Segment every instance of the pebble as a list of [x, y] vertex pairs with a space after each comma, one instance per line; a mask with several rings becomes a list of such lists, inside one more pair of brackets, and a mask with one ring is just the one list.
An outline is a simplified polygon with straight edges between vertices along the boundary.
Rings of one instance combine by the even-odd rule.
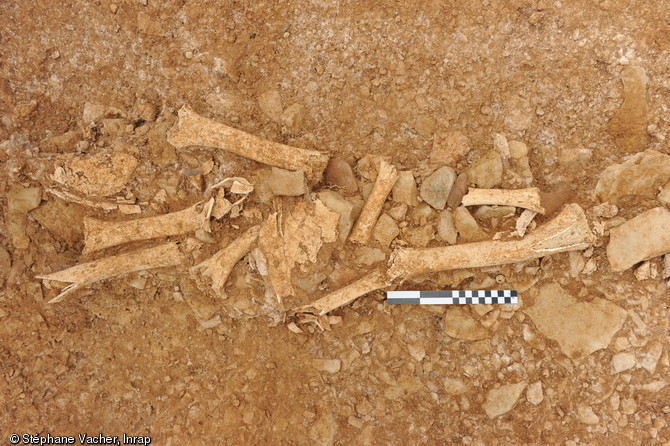
[[606, 348], [610, 343], [615, 333], [620, 330], [628, 316], [627, 312], [619, 306], [601, 298], [595, 298], [588, 302], [579, 302], [556, 283], [549, 283], [540, 288], [534, 305], [523, 311], [530, 317], [537, 328], [544, 336], [557, 342], [562, 351], [573, 360], [577, 360], [598, 350]]
[[595, 216], [606, 218], [612, 218], [617, 215], [619, 210], [617, 206], [613, 204], [607, 203], [602, 203], [597, 205], [592, 208], [592, 211]]
[[451, 395], [460, 395], [464, 393], [467, 389], [467, 387], [463, 380], [459, 378], [446, 377], [443, 382], [444, 387], [446, 392]]
[[423, 115], [419, 115], [416, 119], [416, 123], [415, 127], [418, 133], [422, 136], [426, 136], [426, 137], [430, 136], [434, 133], [436, 126], [435, 120], [428, 116]]
[[514, 407], [527, 384], [527, 383], [523, 381], [518, 383], [503, 385], [497, 388], [491, 389], [487, 394], [483, 407], [488, 417], [492, 419], [508, 412]]
[[434, 208], [440, 210], [444, 209], [453, 185], [456, 179], [456, 173], [451, 167], [444, 167], [440, 168], [424, 179], [420, 189], [420, 196], [423, 200]]
[[301, 129], [303, 125], [305, 112], [304, 107], [300, 104], [295, 103], [288, 107], [282, 112], [281, 117], [281, 122], [293, 132], [296, 133]]
[[143, 120], [148, 122], [152, 122], [156, 120], [158, 116], [158, 107], [154, 104], [146, 102], [138, 105], [138, 117]]
[[595, 195], [601, 201], [616, 204], [620, 198], [630, 195], [637, 195], [651, 198], [655, 198], [660, 187], [666, 184], [670, 179], [670, 156], [654, 150], [648, 150], [634, 155], [625, 162], [607, 167], [601, 174], [595, 189]]
[[460, 206], [453, 212], [454, 222], [456, 228], [463, 242], [473, 242], [485, 240], [489, 237], [482, 229], [465, 206]]
[[536, 381], [528, 386], [526, 393], [526, 397], [527, 401], [534, 405], [538, 405], [542, 402], [544, 398], [543, 394], [542, 383], [541, 381]]
[[347, 195], [355, 194], [358, 190], [358, 184], [352, 168], [346, 161], [338, 157], [330, 158], [330, 160], [323, 175], [326, 183], [339, 187]]
[[490, 332], [476, 320], [464, 309], [458, 306], [448, 306], [444, 315], [444, 330], [447, 335], [454, 338], [472, 341], [486, 339], [490, 337]]
[[408, 204], [402, 203], [395, 206], [387, 211], [388, 215], [392, 217], [396, 222], [402, 222], [406, 217], [408, 209]]
[[383, 213], [379, 218], [375, 226], [373, 234], [374, 237], [384, 249], [388, 249], [392, 241], [400, 234], [400, 230], [396, 222], [390, 216], [385, 213]]
[[455, 165], [469, 153], [471, 149], [469, 140], [465, 135], [458, 131], [444, 133], [439, 133], [435, 135], [429, 161], [432, 165]]
[[193, 51], [189, 50], [184, 53], [185, 58], [189, 60], [193, 59], [194, 55]]
[[356, 262], [359, 264], [363, 264], [369, 266], [387, 259], [384, 253], [381, 249], [363, 246], [355, 248]]
[[589, 406], [583, 405], [578, 406], [577, 414], [578, 418], [582, 423], [591, 425], [599, 423], [600, 419], [593, 411], [593, 409]]
[[624, 271], [639, 262], [663, 255], [670, 252], [670, 211], [662, 207], [657, 207], [641, 214], [621, 225], [610, 229], [610, 240], [606, 249], [609, 262], [613, 271]]
[[638, 362], [641, 367], [651, 374], [655, 373], [656, 368], [660, 358], [663, 352], [663, 345], [659, 342], [653, 341], [649, 343], [649, 344], [639, 356]]
[[510, 169], [519, 175], [525, 178], [528, 185], [532, 182], [533, 176], [532, 172], [530, 169], [528, 155], [528, 149], [525, 143], [512, 140], [514, 141], [509, 141], [510, 159]]
[[648, 261], [644, 261], [639, 267], [635, 269], [634, 273], [634, 277], [639, 281], [648, 280], [651, 276], [651, 263]]
[[635, 153], [643, 150], [647, 143], [648, 136], [647, 129], [647, 115], [648, 109], [646, 97], [646, 92], [648, 80], [644, 69], [638, 66], [629, 66], [622, 71], [623, 91], [623, 102], [621, 106], [609, 122], [608, 131], [613, 137], [619, 149], [626, 153]]
[[426, 356], [426, 352], [423, 346], [419, 343], [412, 343], [407, 345], [410, 356], [412, 356], [417, 362], [421, 362], [425, 357]]
[[279, 91], [275, 90], [268, 90], [258, 95], [258, 103], [261, 110], [269, 117], [276, 122], [280, 122], [283, 108], [281, 98]]
[[106, 107], [101, 104], [86, 102], [84, 105], [82, 117], [85, 125], [87, 125], [98, 120], [104, 116], [106, 112]]
[[502, 161], [499, 153], [494, 150], [490, 150], [478, 161], [472, 166], [468, 172], [468, 178], [469, 182], [474, 184], [478, 187], [483, 188], [492, 188], [502, 183], [503, 169]]
[[581, 166], [588, 162], [591, 158], [593, 154], [592, 150], [584, 148], [573, 148], [571, 149], [563, 149], [559, 152], [558, 159], [559, 165], [566, 167], [572, 167]]
[[338, 229], [339, 237], [342, 242], [346, 240], [353, 225], [354, 215], [353, 216], [354, 205], [343, 197], [338, 193], [334, 191], [324, 190], [317, 194], [318, 198], [331, 210], [339, 214], [338, 225]]
[[288, 196], [298, 196], [303, 195], [306, 191], [306, 182], [304, 173], [302, 170], [294, 171], [290, 171], [274, 167], [273, 166], [268, 183], [270, 188], [275, 195]]
[[418, 197], [418, 191], [415, 179], [412, 171], [400, 171], [399, 174], [398, 179], [392, 189], [392, 197], [394, 202], [403, 203], [409, 206], [415, 206], [419, 204]]
[[509, 111], [505, 119], [506, 126], [513, 132], [521, 132], [527, 130], [531, 125], [533, 117], [533, 109], [529, 100], [518, 95], [512, 96], [507, 104], [507, 108]]
[[458, 235], [458, 232], [454, 223], [453, 213], [447, 210], [443, 210], [439, 215], [437, 222], [437, 231], [440, 238], [449, 244], [452, 245], [456, 244]]
[[434, 239], [435, 230], [432, 224], [426, 224], [416, 227], [410, 227], [403, 229], [403, 239], [407, 242], [412, 246], [418, 248], [423, 248], [427, 246], [430, 241]]
[[617, 354], [612, 357], [611, 368], [611, 373], [616, 374], [631, 369], [636, 365], [636, 361], [635, 354], [633, 353], [622, 352]]
[[11, 184], [7, 194], [7, 204], [9, 211], [14, 211], [22, 213], [28, 212], [36, 208], [41, 203], [41, 188], [37, 187], [25, 187], [19, 184]]
[[110, 9], [112, 13], [112, 14], [116, 14], [118, 10], [118, 5], [114, 4], [112, 4], [110, 5]]
[[333, 374], [339, 372], [341, 365], [341, 359], [313, 359], [313, 365], [317, 370]]

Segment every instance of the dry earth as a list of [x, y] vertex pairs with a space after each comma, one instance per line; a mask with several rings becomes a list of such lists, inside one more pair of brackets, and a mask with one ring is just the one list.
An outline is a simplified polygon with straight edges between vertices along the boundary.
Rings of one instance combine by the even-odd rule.
[[[150, 435], [154, 444], [273, 444], [670, 445], [669, 285], [670, 203], [670, 11], [661, 0], [409, 2], [289, 2], [109, 0], [62, 2], [0, 1], [0, 287], [0, 434], [5, 442], [10, 433]], [[311, 302], [374, 271], [385, 274], [392, 251], [404, 247], [435, 247], [510, 236], [521, 210], [464, 208], [449, 192], [468, 185], [506, 189], [538, 186], [548, 211], [529, 225], [530, 236], [570, 202], [582, 207], [596, 237], [592, 247], [521, 263], [436, 273], [393, 282], [387, 289], [518, 288], [519, 306], [389, 306], [381, 289], [333, 312], [320, 323], [291, 325], [290, 308]], [[261, 138], [338, 157], [324, 179], [300, 177], [208, 146], [175, 147], [166, 139], [185, 103], [201, 115]], [[95, 250], [84, 240], [86, 216], [105, 221], [129, 220], [183, 210], [213, 195], [208, 187], [230, 176], [245, 178], [255, 187], [242, 204], [204, 228]], [[82, 287], [50, 305], [65, 284], [36, 278], [85, 262], [159, 245], [177, 241], [176, 266], [130, 273]], [[367, 245], [343, 238], [368, 198], [383, 158], [402, 172]], [[259, 246], [242, 251], [223, 290], [214, 290], [206, 276], [190, 269], [260, 224]], [[337, 235], [329, 229], [330, 208], [341, 214]], [[216, 198], [238, 199], [244, 196], [225, 189]], [[277, 217], [284, 233], [270, 231]], [[280, 304], [272, 288], [285, 290]], [[156, 227], [173, 225], [173, 215]]]

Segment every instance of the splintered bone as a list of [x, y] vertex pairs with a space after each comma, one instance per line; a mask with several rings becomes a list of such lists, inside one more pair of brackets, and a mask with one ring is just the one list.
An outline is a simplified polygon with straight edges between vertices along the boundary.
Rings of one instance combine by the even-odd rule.
[[212, 280], [212, 288], [220, 295], [222, 295], [225, 284], [236, 263], [252, 250], [258, 237], [260, 229], [259, 225], [252, 227], [226, 247], [220, 250], [211, 257], [192, 268], [192, 272], [201, 272], [202, 275], [209, 276]]
[[553, 219], [523, 239], [512, 241], [487, 241], [436, 248], [420, 249], [398, 249], [391, 255], [389, 277], [404, 279], [421, 274], [458, 269], [483, 267], [523, 262], [557, 253], [585, 249], [595, 243], [595, 238], [590, 229], [583, 210], [578, 204], [569, 204]]
[[541, 203], [540, 193], [539, 189], [535, 187], [513, 190], [497, 189], [485, 189], [469, 188], [467, 193], [462, 199], [463, 206], [488, 205], [496, 205], [513, 206], [531, 210], [541, 214], [546, 213]]
[[156, 268], [175, 266], [184, 263], [186, 259], [175, 243], [167, 243], [154, 247], [99, 259], [91, 262], [80, 264], [58, 272], [35, 277], [39, 279], [70, 283], [70, 285], [66, 286], [59, 295], [49, 301], [49, 303], [55, 303], [60, 301], [67, 295], [80, 288], [88, 286], [96, 282], [127, 273]]
[[157, 216], [125, 221], [103, 221], [88, 217], [84, 218], [85, 232], [85, 252], [89, 253], [112, 246], [142, 240], [184, 234], [201, 229], [209, 231], [209, 220], [214, 202], [213, 198], [206, 203], [198, 203], [188, 208], [175, 212]]
[[368, 199], [363, 208], [359, 217], [354, 226], [349, 239], [355, 243], [366, 244], [379, 217], [386, 199], [396, 182], [399, 176], [396, 168], [382, 159], [380, 166], [378, 175]]
[[359, 297], [371, 292], [389, 285], [389, 281], [386, 275], [379, 271], [375, 271], [338, 290], [331, 293], [309, 304], [298, 307], [292, 310], [293, 314], [309, 313], [319, 316], [323, 315], [352, 302]]
[[178, 111], [179, 121], [169, 132], [167, 138], [169, 143], [178, 148], [190, 146], [206, 146], [219, 148], [228, 152], [255, 160], [261, 163], [290, 170], [303, 170], [308, 177], [315, 181], [320, 180], [330, 157], [322, 152], [307, 150], [265, 140], [239, 130], [214, 121], [199, 115], [190, 107], [186, 105]]

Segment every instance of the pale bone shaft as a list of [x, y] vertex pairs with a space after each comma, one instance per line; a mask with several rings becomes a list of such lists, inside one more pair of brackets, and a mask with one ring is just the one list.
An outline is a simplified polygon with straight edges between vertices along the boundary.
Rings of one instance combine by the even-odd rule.
[[178, 148], [190, 146], [206, 146], [219, 148], [225, 151], [257, 161], [261, 163], [290, 170], [303, 170], [309, 179], [319, 180], [329, 160], [329, 156], [322, 152], [302, 149], [262, 139], [258, 137], [198, 115], [189, 106], [184, 106], [179, 111], [179, 122], [168, 132], [168, 142]]
[[421, 274], [458, 269], [483, 267], [528, 261], [548, 255], [562, 252], [586, 249], [594, 243], [595, 238], [590, 229], [583, 211], [577, 204], [569, 204], [555, 218], [521, 240], [515, 241], [489, 241], [436, 248], [420, 249], [398, 249], [393, 253], [389, 274], [391, 278], [406, 278]]
[[540, 195], [538, 188], [532, 188], [507, 190], [501, 189], [485, 189], [469, 188], [468, 192], [462, 199], [463, 206], [488, 205], [502, 205], [513, 206], [526, 209], [529, 209], [541, 214], [545, 214], [545, 209], [542, 207]]
[[257, 225], [249, 229], [242, 235], [227, 246], [216, 253], [210, 258], [195, 266], [196, 269], [204, 268], [202, 274], [212, 277], [212, 287], [216, 290], [221, 290], [224, 286], [235, 264], [245, 256], [253, 247], [259, 235], [260, 226]]
[[85, 240], [86, 252], [92, 252], [109, 247], [130, 242], [155, 238], [185, 234], [200, 229], [209, 230], [209, 214], [214, 201], [210, 200], [202, 210], [198, 210], [199, 204], [190, 207], [176, 212], [157, 216], [125, 221], [103, 221], [88, 217], [84, 219], [85, 229]]
[[349, 239], [354, 242], [363, 244], [367, 243], [380, 214], [387, 197], [399, 177], [397, 170], [394, 166], [382, 160], [376, 181], [370, 194], [353, 229]]

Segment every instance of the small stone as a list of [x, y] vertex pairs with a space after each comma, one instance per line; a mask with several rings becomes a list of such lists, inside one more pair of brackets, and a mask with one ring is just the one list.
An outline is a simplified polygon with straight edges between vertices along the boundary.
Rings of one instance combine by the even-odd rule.
[[486, 400], [483, 404], [483, 407], [488, 417], [492, 419], [508, 412], [514, 407], [526, 386], [526, 382], [523, 381], [518, 383], [503, 385], [497, 388], [489, 390]]
[[281, 120], [282, 110], [283, 110], [280, 93], [276, 90], [269, 90], [262, 93], [258, 96], [258, 101], [260, 109], [269, 117], [274, 121], [278, 122]]
[[654, 150], [648, 150], [634, 155], [625, 162], [607, 167], [601, 174], [595, 189], [595, 195], [601, 201], [605, 201], [615, 204], [622, 198], [629, 195], [637, 195], [651, 198], [655, 198], [659, 188], [670, 180], [670, 156]]
[[85, 102], [82, 116], [85, 126], [100, 119], [105, 116], [106, 109], [105, 105], [87, 102]]
[[643, 352], [639, 353], [639, 358], [638, 362], [640, 366], [646, 370], [651, 374], [655, 373], [656, 368], [663, 351], [663, 346], [660, 342], [652, 341], [646, 347]]
[[459, 395], [463, 394], [467, 389], [467, 387], [461, 378], [456, 378], [446, 377], [443, 382], [445, 390], [448, 394], [453, 395]]
[[564, 167], [568, 167], [579, 166], [583, 165], [589, 161], [593, 155], [592, 150], [583, 148], [577, 148], [575, 149], [562, 149], [559, 153], [558, 160], [560, 165]]
[[635, 269], [634, 273], [634, 277], [639, 281], [648, 280], [651, 276], [651, 263], [648, 261], [644, 261], [639, 267]]
[[637, 404], [634, 398], [624, 398], [621, 403], [621, 409], [622, 413], [626, 415], [630, 415], [634, 414], [637, 408]]
[[455, 226], [454, 221], [453, 215], [449, 210], [445, 210], [440, 212], [437, 223], [437, 231], [440, 238], [449, 244], [452, 245], [456, 244], [458, 232]]
[[419, 204], [417, 196], [418, 192], [415, 180], [412, 171], [400, 171], [399, 174], [398, 179], [393, 187], [392, 192], [393, 201], [400, 203], [404, 203], [410, 206], [415, 206]]
[[374, 238], [379, 242], [383, 249], [388, 249], [391, 243], [400, 233], [397, 223], [389, 216], [384, 212], [379, 218], [375, 226], [373, 234]]
[[422, 344], [420, 343], [414, 343], [412, 344], [408, 344], [408, 350], [411, 356], [418, 362], [420, 362], [425, 358], [426, 354], [425, 350]]
[[624, 271], [639, 262], [653, 258], [670, 252], [670, 211], [662, 207], [658, 207], [644, 212], [632, 219], [610, 230], [610, 240], [607, 247], [607, 256], [613, 271]]
[[456, 209], [461, 204], [463, 196], [468, 193], [468, 173], [462, 172], [457, 176], [456, 180], [453, 185], [447, 200], [447, 206], [452, 209]]
[[423, 200], [434, 208], [440, 210], [444, 209], [452, 187], [456, 179], [456, 174], [452, 168], [448, 167], [442, 167], [434, 172], [423, 181], [420, 190], [420, 196]]
[[148, 0], [139, 0], [139, 3], [144, 6], [148, 6]]
[[647, 143], [648, 138], [647, 127], [647, 114], [648, 110], [646, 92], [648, 80], [644, 69], [638, 66], [630, 66], [622, 71], [623, 91], [624, 100], [621, 106], [610, 121], [608, 127], [609, 132], [615, 140], [616, 144], [623, 153], [634, 153], [643, 150]]
[[151, 103], [146, 102], [139, 105], [138, 108], [138, 117], [143, 120], [148, 122], [152, 122], [156, 120], [158, 116], [158, 107]]
[[110, 9], [112, 13], [112, 14], [116, 14], [118, 10], [118, 5], [114, 4], [112, 4], [110, 5]]
[[369, 266], [387, 259], [384, 253], [381, 249], [368, 247], [362, 246], [364, 247], [358, 247], [355, 249], [356, 261], [359, 264], [364, 264]]
[[474, 183], [477, 187], [484, 188], [492, 188], [498, 185], [502, 182], [503, 171], [503, 167], [500, 155], [494, 150], [489, 150], [468, 172], [468, 178], [470, 183]]
[[273, 166], [268, 183], [270, 188], [275, 195], [288, 196], [298, 196], [303, 195], [306, 191], [306, 184], [304, 172], [302, 170], [294, 171], [290, 171], [274, 167]]
[[0, 287], [4, 284], [6, 278], [12, 266], [10, 254], [2, 247], [0, 245]]
[[41, 188], [37, 187], [24, 187], [19, 184], [11, 184], [7, 193], [7, 203], [9, 211], [14, 211], [22, 213], [26, 213], [39, 206], [41, 199]]
[[550, 283], [541, 287], [534, 305], [523, 311], [528, 314], [539, 331], [547, 337], [557, 342], [564, 353], [573, 360], [577, 360], [609, 345], [615, 333], [620, 330], [628, 314], [624, 309], [604, 299], [595, 298], [588, 302], [579, 302], [556, 283]]
[[536, 381], [528, 386], [526, 393], [526, 397], [527, 401], [534, 405], [540, 404], [543, 400], [543, 396], [542, 381]]
[[630, 353], [622, 352], [624, 353], [619, 353], [613, 356], [611, 364], [611, 373], [616, 374], [631, 369], [636, 365], [636, 361], [634, 353]]
[[598, 416], [594, 413], [592, 407], [584, 405], [579, 405], [577, 412], [578, 419], [583, 423], [592, 425], [594, 424], [598, 424], [600, 420]]
[[662, 189], [659, 193], [657, 199], [662, 203], [666, 205], [670, 204], [670, 181], [664, 185]]
[[421, 226], [426, 224], [432, 219], [435, 212], [428, 204], [423, 203], [416, 207], [412, 209], [411, 216], [411, 221], [413, 224]]
[[403, 239], [407, 242], [413, 247], [422, 248], [426, 247], [430, 241], [434, 239], [434, 235], [435, 231], [433, 225], [426, 224], [418, 227], [409, 227], [403, 229]]
[[30, 243], [30, 239], [26, 232], [26, 223], [25, 215], [14, 212], [9, 212], [7, 216], [6, 227], [8, 233], [13, 244], [16, 249], [28, 249]]
[[337, 436], [339, 425], [335, 417], [331, 411], [323, 411], [320, 417], [312, 426], [309, 432], [310, 439], [313, 440], [315, 445], [324, 446], [332, 446]]
[[447, 306], [444, 317], [444, 329], [446, 334], [454, 338], [473, 341], [484, 339], [490, 337], [490, 332], [476, 320], [464, 309], [458, 306]]
[[50, 150], [60, 153], [73, 152], [76, 150], [76, 146], [81, 138], [81, 133], [75, 130], [71, 130], [58, 136], [54, 136], [45, 140], [46, 147]]
[[359, 419], [358, 418], [353, 416], [349, 416], [347, 420], [349, 425], [350, 425], [358, 429], [361, 429], [363, 426], [363, 422]]
[[435, 135], [429, 161], [434, 165], [455, 165], [471, 151], [469, 139], [459, 131], [444, 133], [439, 133]]
[[607, 203], [602, 203], [592, 208], [593, 215], [604, 218], [612, 218], [617, 215], [619, 210], [617, 206], [613, 204]]
[[298, 132], [302, 127], [304, 120], [304, 113], [305, 115], [304, 107], [300, 104], [295, 103], [288, 107], [282, 112], [281, 117], [281, 122], [293, 132]]
[[338, 225], [338, 229], [340, 241], [344, 242], [347, 238], [352, 227], [354, 218], [353, 212], [354, 210], [354, 205], [345, 199], [338, 193], [334, 191], [325, 190], [318, 193], [317, 196], [329, 209], [339, 214]]
[[466, 207], [460, 205], [453, 213], [455, 227], [460, 235], [462, 241], [467, 242], [474, 242], [488, 239], [488, 235], [483, 231]]
[[334, 157], [329, 162], [324, 173], [324, 178], [327, 183], [341, 188], [345, 194], [350, 195], [355, 194], [358, 190], [358, 184], [352, 168], [346, 161], [340, 158]]
[[184, 53], [185, 58], [189, 60], [193, 59], [194, 55], [193, 51], [189, 50]]
[[508, 115], [505, 118], [505, 123], [510, 130], [514, 132], [521, 132], [526, 130], [531, 126], [533, 115], [533, 109], [529, 100], [517, 95], [513, 95], [507, 104]]
[[355, 409], [358, 414], [362, 416], [368, 415], [369, 413], [373, 411], [374, 407], [372, 405], [368, 400], [364, 398], [360, 403], [356, 404]]
[[429, 136], [433, 134], [435, 130], [436, 124], [433, 118], [423, 115], [419, 115], [416, 119], [416, 125], [415, 127], [418, 133], [422, 136]]
[[404, 220], [407, 214], [408, 205], [404, 203], [400, 203], [389, 210], [388, 209], [387, 214], [393, 218], [396, 222], [400, 222]]
[[316, 359], [312, 361], [314, 366], [317, 370], [333, 374], [339, 372], [341, 365], [341, 359]]
[[166, 133], [169, 127], [169, 123], [161, 123], [149, 131], [147, 135], [147, 140], [151, 161], [161, 168], [165, 168], [177, 161], [177, 156], [175, 148], [167, 142]]
[[530, 169], [528, 155], [528, 149], [525, 143], [512, 140], [514, 141], [509, 141], [510, 157], [510, 169], [526, 179], [529, 185], [533, 178], [532, 172]]

